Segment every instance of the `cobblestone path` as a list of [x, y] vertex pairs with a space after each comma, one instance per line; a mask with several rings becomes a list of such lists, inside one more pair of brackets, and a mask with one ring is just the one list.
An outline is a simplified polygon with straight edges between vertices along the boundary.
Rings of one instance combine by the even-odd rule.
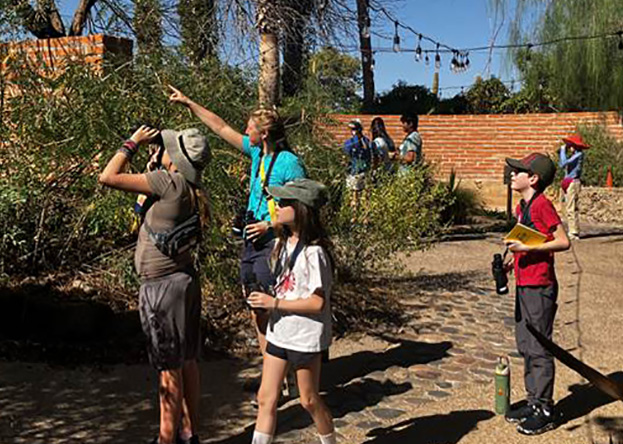
[[[409, 322], [399, 332], [377, 338], [382, 349], [335, 357], [323, 369], [323, 387], [325, 398], [334, 416], [339, 443], [383, 442], [383, 435], [416, 418], [424, 405], [460, 395], [461, 389], [465, 384], [476, 384], [493, 394], [494, 367], [498, 356], [507, 355], [514, 359], [519, 359], [514, 347], [514, 298], [510, 295], [500, 296], [496, 294], [488, 277], [483, 274], [471, 273], [449, 290], [438, 291], [436, 282], [458, 280], [456, 275], [427, 276], [424, 289], [418, 279], [414, 279], [411, 295], [402, 300]], [[306, 412], [300, 408], [297, 401], [291, 401], [280, 408], [276, 443], [319, 443], [314, 426]], [[251, 427], [247, 427], [247, 432], [221, 442], [226, 443], [248, 442]], [[479, 420], [489, 419], [494, 414], [484, 411]]]

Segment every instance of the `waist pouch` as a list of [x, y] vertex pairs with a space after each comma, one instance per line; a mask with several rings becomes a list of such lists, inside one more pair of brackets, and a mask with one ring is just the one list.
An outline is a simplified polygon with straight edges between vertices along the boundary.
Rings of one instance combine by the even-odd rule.
[[165, 232], [154, 232], [145, 220], [144, 225], [150, 239], [153, 242], [157, 249], [167, 256], [174, 257], [189, 250], [198, 244], [201, 238], [201, 224], [199, 214], [195, 213], [180, 224]]

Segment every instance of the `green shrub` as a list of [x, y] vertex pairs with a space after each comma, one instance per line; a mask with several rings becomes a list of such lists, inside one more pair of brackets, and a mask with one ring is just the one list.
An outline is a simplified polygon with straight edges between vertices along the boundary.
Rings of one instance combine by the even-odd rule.
[[441, 218], [444, 223], [459, 224], [464, 224], [468, 223], [470, 217], [482, 211], [482, 202], [477, 191], [460, 186], [461, 181], [457, 177], [454, 168], [449, 175], [449, 179], [446, 185], [448, 190], [449, 196], [447, 205], [442, 211]]
[[[108, 67], [103, 77], [77, 64], [56, 78], [50, 80], [22, 68], [18, 60], [5, 72], [21, 91], [4, 104], [0, 129], [0, 276], [9, 277], [55, 275], [67, 281], [81, 275], [100, 298], [121, 309], [134, 307], [138, 280], [132, 264], [135, 236], [130, 233], [134, 196], [99, 186], [96, 180], [103, 167], [139, 123], [174, 129], [196, 126], [205, 131], [212, 146], [213, 158], [203, 177], [211, 199], [213, 218], [198, 253], [197, 261], [207, 293], [210, 323], [221, 335], [233, 338], [247, 318], [238, 296], [238, 256], [240, 248], [230, 234], [230, 223], [237, 208], [246, 202], [249, 163], [239, 153], [213, 135], [182, 107], [169, 105], [166, 85], [170, 82], [238, 128], [244, 128], [250, 111], [256, 106], [256, 84], [242, 71], [209, 62], [191, 70], [177, 54], [163, 54], [154, 62], [144, 58], [114, 69]], [[331, 200], [325, 211], [326, 222], [336, 246], [339, 274], [345, 280], [360, 279], [372, 269], [377, 274], [394, 266], [389, 260], [395, 252], [427, 247], [443, 226], [442, 211], [453, 199], [446, 185], [433, 181], [430, 169], [424, 166], [401, 175], [379, 177], [361, 211], [366, 223], [351, 224], [350, 197], [344, 187], [345, 160], [339, 147], [321, 144], [313, 130], [318, 117], [333, 110], [336, 98], [316, 79], [310, 78], [299, 96], [288, 100], [281, 112], [286, 119], [291, 146], [302, 156], [309, 176], [330, 186]], [[355, 326], [366, 307], [350, 303], [348, 298], [336, 297], [336, 314]], [[134, 171], [140, 171], [146, 160], [144, 149], [133, 162]]]
[[608, 168], [611, 168], [615, 186], [619, 186], [623, 185], [623, 142], [617, 141], [607, 129], [604, 125], [585, 125], [579, 127], [579, 131], [585, 141], [592, 147], [586, 151], [586, 155], [583, 166], [582, 179], [583, 183], [590, 186], [605, 186]]
[[[337, 241], [337, 249], [340, 269], [345, 279], [360, 278], [365, 270], [372, 270], [376, 273], [390, 270], [396, 265], [390, 260], [394, 252], [401, 251], [407, 252], [427, 247], [443, 227], [442, 212], [452, 201], [451, 194], [445, 184], [434, 181], [430, 166], [423, 164], [419, 167], [396, 174], [390, 174], [380, 177], [375, 187], [370, 185], [364, 192], [359, 209], [353, 210], [350, 204], [350, 196], [348, 191], [343, 192], [341, 201], [334, 203], [340, 205], [333, 219], [332, 230]], [[333, 186], [343, 187], [343, 181]]]

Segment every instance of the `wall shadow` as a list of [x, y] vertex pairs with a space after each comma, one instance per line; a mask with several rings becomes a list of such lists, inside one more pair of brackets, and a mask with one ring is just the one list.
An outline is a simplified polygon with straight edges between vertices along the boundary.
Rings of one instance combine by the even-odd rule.
[[384, 335], [379, 335], [380, 338], [394, 344], [390, 349], [381, 352], [365, 351], [357, 352], [350, 355], [334, 358], [324, 365], [321, 381], [321, 390], [328, 391], [337, 386], [345, 384], [352, 380], [377, 371], [383, 371], [393, 366], [397, 366], [406, 368], [416, 364], [424, 364], [444, 358], [449, 356], [447, 352], [452, 347], [452, 343], [447, 341], [439, 343], [426, 343], [394, 338]]
[[[332, 359], [323, 367], [321, 381], [321, 392], [324, 392], [323, 398], [329, 407], [334, 418], [340, 418], [352, 412], [357, 412], [378, 404], [385, 398], [407, 392], [413, 387], [409, 382], [397, 384], [389, 380], [380, 381], [375, 378], [366, 378], [365, 376], [378, 371], [383, 371], [393, 366], [408, 367], [418, 363], [423, 364], [441, 359], [448, 356], [447, 352], [452, 346], [452, 342], [427, 343], [405, 340], [400, 340], [386, 336], [380, 336], [385, 340], [394, 344], [393, 348], [380, 352], [363, 351]], [[277, 435], [291, 431], [304, 429], [313, 423], [309, 415], [298, 403], [278, 411]], [[218, 441], [218, 444], [249, 444], [255, 424], [251, 424], [240, 434]]]
[[[556, 408], [559, 415], [559, 422], [561, 426], [573, 420], [587, 415], [599, 407], [615, 402], [620, 402], [601, 391], [590, 383], [585, 384], [575, 384], [568, 387], [571, 393], [557, 403]], [[607, 376], [620, 384], [623, 384], [623, 372], [614, 372]]]
[[596, 424], [610, 437], [614, 443], [623, 443], [623, 417], [610, 417], [599, 416], [593, 419], [593, 421]]
[[[377, 404], [386, 397], [401, 394], [409, 391], [412, 387], [411, 383], [396, 384], [390, 381], [380, 382], [369, 378], [350, 384], [346, 387], [337, 387], [322, 397], [330, 408], [333, 419], [339, 419], [352, 412], [357, 412]], [[294, 430], [302, 430], [313, 424], [311, 417], [297, 402], [278, 412], [276, 437]], [[247, 444], [251, 442], [255, 424], [250, 424], [239, 434], [213, 443], [216, 444]]]
[[482, 271], [467, 271], [465, 272], [452, 272], [432, 274], [418, 274], [410, 276], [397, 277], [393, 278], [390, 284], [392, 287], [404, 289], [414, 290], [418, 293], [423, 293], [447, 291], [453, 292], [466, 291], [476, 292], [483, 291], [481, 281], [486, 278], [488, 279], [488, 274]]
[[[33, 444], [68, 443], [83, 443], [104, 444], [137, 442], [146, 443], [157, 435], [158, 428], [157, 373], [147, 365], [119, 365], [102, 369], [88, 368], [51, 368], [44, 364], [29, 364], [0, 362], [0, 443], [27, 442]], [[203, 439], [231, 430], [223, 425], [222, 417], [231, 417], [242, 420], [237, 426], [250, 423], [254, 416], [248, 410], [248, 394], [244, 393], [239, 376], [244, 364], [231, 359], [200, 364], [202, 376], [201, 407], [199, 430]]]
[[477, 428], [478, 423], [489, 419], [495, 416], [492, 411], [482, 410], [471, 410], [467, 411], [454, 411], [450, 413], [413, 418], [399, 423], [389, 427], [373, 429], [367, 435], [374, 438], [366, 442], [366, 444], [410, 444], [415, 443], [438, 444], [456, 444], [467, 434]]

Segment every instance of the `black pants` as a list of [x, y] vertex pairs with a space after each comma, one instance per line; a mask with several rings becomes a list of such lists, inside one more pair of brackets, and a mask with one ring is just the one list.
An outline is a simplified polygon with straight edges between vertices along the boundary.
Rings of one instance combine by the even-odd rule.
[[553, 406], [553, 396], [555, 373], [554, 358], [552, 354], [544, 348], [528, 330], [525, 322], [529, 322], [548, 339], [552, 338], [553, 328], [557, 305], [558, 286], [555, 284], [550, 286], [528, 287], [517, 287], [516, 292], [515, 314], [516, 328], [516, 339], [518, 351], [524, 359], [524, 380], [528, 403], [549, 407]]

